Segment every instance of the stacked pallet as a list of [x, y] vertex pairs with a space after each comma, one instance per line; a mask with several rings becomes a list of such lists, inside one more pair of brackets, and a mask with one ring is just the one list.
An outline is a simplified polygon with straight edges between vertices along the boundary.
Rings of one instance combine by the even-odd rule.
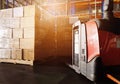
[[57, 41], [57, 56], [62, 59], [60, 60], [63, 60], [63, 63], [65, 61], [66, 62], [71, 59], [68, 58], [71, 58], [72, 54], [72, 24], [71, 26], [69, 19], [70, 21], [70, 17], [68, 16], [58, 16], [56, 17], [57, 19], [57, 23], [56, 21], [57, 27], [57, 39], [56, 37]]
[[[42, 10], [43, 9], [39, 9], [34, 5], [29, 5], [31, 6], [17, 7], [17, 8], [1, 10], [0, 13], [0, 59], [1, 57], [0, 62], [2, 58], [3, 59], [9, 59], [5, 61], [9, 62], [7, 61], [10, 60], [10, 62], [14, 62], [12, 60], [22, 60], [22, 62], [25, 61], [31, 61], [33, 62], [35, 60], [41, 61], [45, 59], [51, 57], [49, 56], [54, 56], [55, 49], [54, 48], [54, 21], [53, 16], [46, 11]], [[20, 61], [16, 61], [18, 62]]]
[[[18, 8], [13, 8], [1, 10], [0, 13], [0, 58], [3, 59], [7, 59], [20, 60], [24, 60], [23, 58], [25, 57], [26, 53], [27, 50], [23, 50], [25, 49], [22, 47], [24, 45], [21, 45], [25, 43], [21, 42], [25, 40], [26, 43], [25, 37], [26, 38], [27, 38], [26, 31], [26, 29], [22, 26], [27, 24], [22, 24], [22, 20], [25, 16], [26, 12], [26, 7], [16, 7]], [[35, 10], [33, 5], [32, 7], [33, 9], [32, 11], [34, 12], [33, 10]], [[26, 40], [29, 42], [26, 44], [30, 43], [29, 40]], [[31, 20], [34, 22], [34, 19]], [[28, 60], [31, 58], [26, 59]], [[31, 46], [31, 45], [32, 44], [28, 45]], [[7, 61], [8, 63], [8, 60]]]
[[[64, 59], [65, 57], [69, 57], [73, 54], [71, 53], [72, 51], [72, 30], [71, 25], [69, 22], [69, 17], [67, 16], [58, 16], [56, 17], [52, 15], [48, 12], [42, 9], [38, 9], [35, 5], [29, 5], [31, 6], [17, 7], [17, 8], [1, 10], [0, 13], [0, 58], [2, 59], [8, 59], [7, 62], [10, 60], [10, 62], [12, 62], [19, 63], [21, 59], [22, 64], [23, 63], [25, 63], [22, 61], [35, 61], [44, 62], [55, 57], [60, 58], [58, 57], [62, 57]], [[15, 61], [18, 60], [20, 60], [19, 61]]]
[[38, 11], [40, 11], [36, 6], [32, 5], [30, 6], [25, 6], [24, 9], [24, 17], [21, 18], [21, 27], [23, 30], [23, 38], [20, 39], [20, 49], [24, 50], [23, 51], [23, 59], [26, 60], [34, 60], [34, 52], [35, 48], [34, 50], [35, 40], [35, 29], [40, 27], [39, 26], [40, 21], [39, 23], [40, 19], [39, 21], [40, 17], [40, 12]]
[[13, 32], [12, 34], [14, 41], [14, 46], [12, 46], [11, 50], [12, 48], [12, 54], [11, 59], [18, 60], [22, 60], [22, 49], [20, 47], [20, 39], [23, 38], [23, 29], [21, 27], [21, 17], [23, 17], [23, 10], [24, 12], [23, 7], [16, 7], [18, 8], [13, 8], [13, 16], [12, 20], [14, 21], [11, 21], [10, 25], [10, 29], [11, 27]]
[[[19, 19], [15, 17], [13, 17], [13, 9], [7, 9], [5, 10], [1, 10], [0, 13], [0, 58], [4, 58], [8, 59], [13, 58], [14, 54], [13, 56], [13, 52], [18, 48], [19, 48], [19, 39], [12, 38], [14, 37], [12, 36], [13, 34], [13, 28], [17, 28], [12, 26], [14, 26], [14, 24], [17, 25], [18, 28], [19, 26]], [[16, 22], [13, 21], [16, 20]], [[13, 22], [12, 24], [10, 23]], [[18, 24], [15, 23], [17, 23], [18, 21]]]

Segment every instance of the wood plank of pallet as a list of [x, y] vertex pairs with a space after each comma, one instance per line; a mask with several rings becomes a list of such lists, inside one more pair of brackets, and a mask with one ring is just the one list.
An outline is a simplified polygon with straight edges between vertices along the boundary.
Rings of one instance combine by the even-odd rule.
[[22, 60], [18, 60], [8, 59], [0, 59], [0, 63], [7, 63], [20, 64], [29, 65], [33, 66], [33, 61]]

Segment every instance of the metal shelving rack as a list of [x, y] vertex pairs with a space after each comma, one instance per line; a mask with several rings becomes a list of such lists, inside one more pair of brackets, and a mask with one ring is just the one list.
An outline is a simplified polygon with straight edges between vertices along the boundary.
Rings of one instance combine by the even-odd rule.
[[14, 8], [15, 7], [24, 6], [28, 5], [37, 4], [38, 5], [39, 4], [39, 0], [0, 0], [0, 9]]
[[[97, 13], [97, 12], [93, 14], [93, 13], [90, 12], [94, 9], [95, 9], [95, 5], [96, 7], [96, 9], [99, 8], [100, 4], [101, 4], [101, 0], [53, 0], [52, 1], [50, 0], [0, 0], [0, 9], [14, 8], [15, 7], [23, 6], [35, 4], [38, 5], [43, 8], [43, 9], [56, 16], [57, 14], [57, 16], [62, 15], [74, 16], [78, 16], [82, 18], [88, 18], [88, 20], [95, 17], [96, 19]], [[95, 1], [96, 1], [96, 5], [95, 2]], [[85, 17], [86, 16], [88, 17]]]
[[[43, 4], [45, 3], [41, 4], [41, 7], [50, 12], [52, 11], [53, 12], [57, 12], [52, 14], [57, 14], [57, 16], [62, 15], [74, 16], [78, 16], [82, 18], [88, 18], [88, 20], [92, 18], [95, 18], [100, 17], [100, 12], [99, 12], [101, 4], [101, 0], [65, 0], [62, 2], [56, 2], [50, 3], [50, 2]], [[92, 11], [94, 10], [97, 10], [95, 11], [94, 12], [93, 14]], [[52, 6], [54, 9], [51, 9]], [[62, 13], [59, 13], [60, 12]], [[85, 17], [86, 16], [88, 17]]]
[[[0, 0], [0, 9], [14, 8], [15, 7], [23, 6], [35, 4], [40, 6], [41, 7], [45, 10], [54, 15], [61, 15], [76, 16], [80, 16], [82, 18], [87, 18], [85, 17], [86, 15], [88, 19], [95, 18], [101, 18], [101, 13], [100, 8], [101, 10], [101, 4], [102, 0]], [[120, 4], [120, 0], [114, 0], [115, 4]], [[119, 12], [118, 13], [116, 12], [118, 16]]]

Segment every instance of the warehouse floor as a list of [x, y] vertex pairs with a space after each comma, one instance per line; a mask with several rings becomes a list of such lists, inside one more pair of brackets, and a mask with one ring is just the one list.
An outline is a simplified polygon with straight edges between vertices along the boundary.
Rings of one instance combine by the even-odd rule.
[[[66, 66], [47, 66], [47, 65], [39, 67], [38, 70], [40, 72], [35, 73], [34, 71], [33, 73], [33, 68], [32, 66], [24, 65], [14, 64], [0, 63], [0, 84], [95, 84], [84, 77], [84, 76], [76, 74], [73, 70]], [[105, 81], [102, 81], [96, 84], [115, 84], [111, 81], [106, 79]]]

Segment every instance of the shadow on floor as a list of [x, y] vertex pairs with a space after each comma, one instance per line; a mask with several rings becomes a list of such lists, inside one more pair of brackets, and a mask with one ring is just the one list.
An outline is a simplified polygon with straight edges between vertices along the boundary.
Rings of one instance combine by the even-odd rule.
[[[23, 65], [15, 64], [0, 63], [0, 84], [95, 84], [84, 77], [84, 76], [76, 74], [73, 70], [66, 66], [46, 66], [48, 65], [41, 66], [36, 67], [38, 68], [33, 68], [35, 69], [38, 71], [36, 72], [32, 72], [34, 71], [32, 66]], [[101, 81], [100, 83], [97, 84], [114, 84], [109, 80], [105, 81]]]

